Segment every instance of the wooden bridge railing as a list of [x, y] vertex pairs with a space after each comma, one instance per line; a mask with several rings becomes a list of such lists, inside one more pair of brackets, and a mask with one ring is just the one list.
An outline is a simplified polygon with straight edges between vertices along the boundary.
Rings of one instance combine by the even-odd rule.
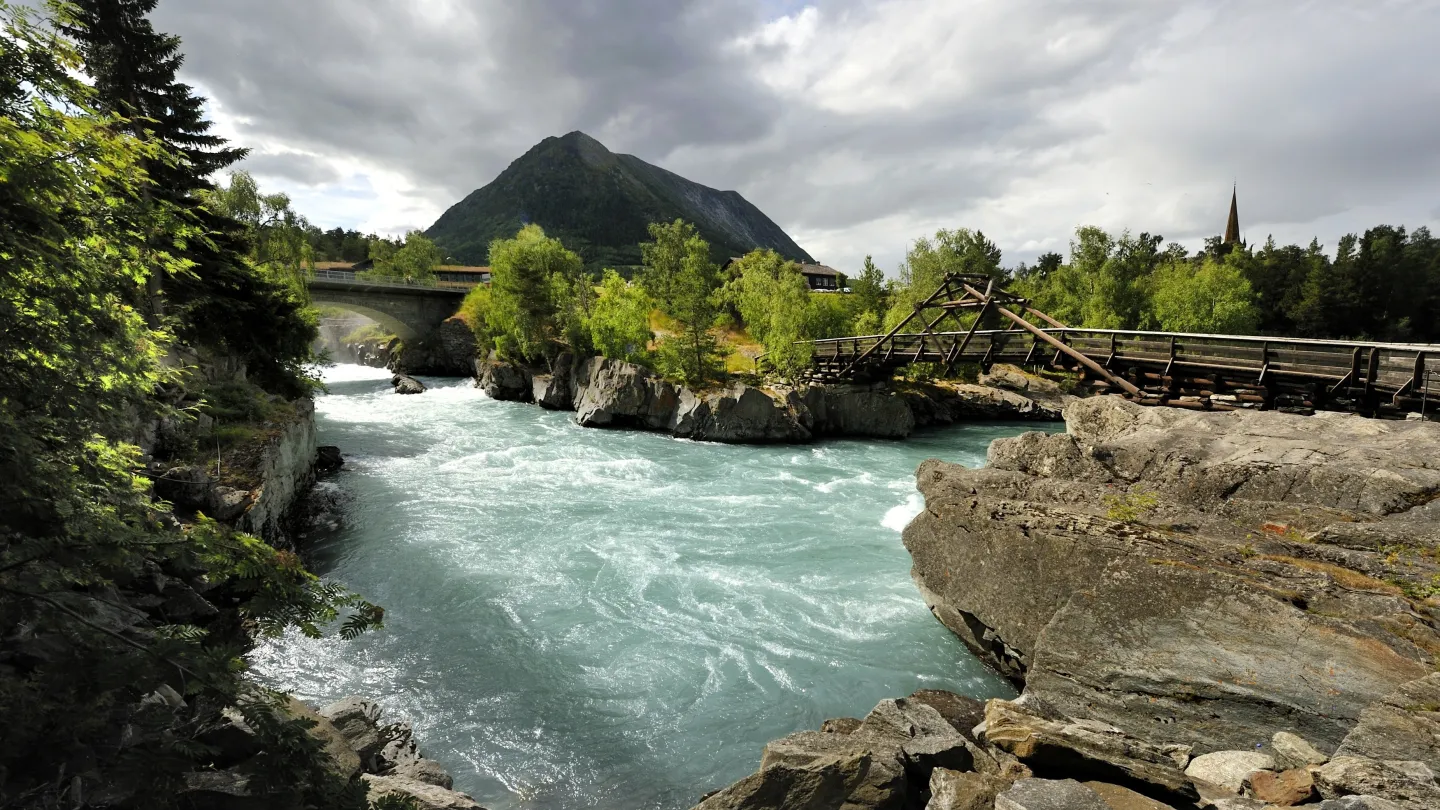
[[[831, 380], [874, 378], [913, 363], [1009, 363], [1078, 369], [1105, 387], [1118, 388], [1107, 376], [1127, 381], [1140, 391], [1137, 398], [1171, 400], [1191, 395], [1218, 401], [1273, 401], [1278, 396], [1295, 395], [1317, 408], [1339, 400], [1434, 412], [1440, 401], [1440, 345], [1427, 345], [1096, 329], [1050, 328], [1040, 330], [1070, 350], [1063, 352], [1034, 334], [1014, 328], [860, 336], [812, 341], [814, 377]], [[1073, 354], [1091, 360], [1107, 373], [1103, 376], [1088, 373]]]

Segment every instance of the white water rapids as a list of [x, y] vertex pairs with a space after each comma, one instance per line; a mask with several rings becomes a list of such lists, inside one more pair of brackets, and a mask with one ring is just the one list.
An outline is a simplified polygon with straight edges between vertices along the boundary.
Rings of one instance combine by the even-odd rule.
[[386, 606], [386, 629], [351, 642], [290, 637], [258, 647], [251, 659], [262, 679], [318, 703], [355, 693], [381, 701], [389, 718], [412, 721], [425, 753], [453, 772], [457, 786], [489, 808], [689, 808], [699, 797], [754, 770], [765, 742], [838, 716], [862, 716], [880, 699], [936, 687], [982, 697], [1011, 693], [930, 616], [909, 577], [910, 560], [898, 533], [923, 507], [912, 473], [929, 456], [978, 466], [991, 439], [1029, 429], [1022, 425], [979, 424], [920, 434], [905, 442], [829, 441], [807, 446], [732, 446], [684, 441], [657, 434], [580, 429], [568, 414], [490, 400], [466, 381], [424, 379], [430, 390], [416, 397], [393, 394], [384, 370], [338, 365], [327, 374], [331, 393], [317, 400], [321, 443], [339, 445], [346, 457], [345, 471], [321, 486], [339, 487], [351, 497], [342, 526], [317, 533], [307, 553], [314, 570]]

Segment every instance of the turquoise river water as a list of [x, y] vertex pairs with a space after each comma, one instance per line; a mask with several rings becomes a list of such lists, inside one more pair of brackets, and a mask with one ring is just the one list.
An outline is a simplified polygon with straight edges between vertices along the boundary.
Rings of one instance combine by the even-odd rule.
[[979, 697], [1011, 694], [1007, 684], [978, 663], [928, 612], [912, 582], [899, 530], [923, 507], [912, 477], [917, 464], [931, 456], [978, 466], [991, 439], [1027, 430], [1024, 425], [978, 424], [922, 434], [905, 442], [829, 441], [807, 446], [735, 446], [690, 442], [656, 434], [580, 429], [569, 414], [490, 400], [467, 381], [424, 379], [430, 390], [416, 397], [393, 394], [384, 370], [339, 365], [328, 371], [330, 392], [316, 403], [321, 443], [341, 446], [346, 468], [327, 483], [350, 496], [342, 526], [320, 533], [307, 554], [315, 570], [386, 606], [386, 629], [350, 642], [289, 637], [258, 647], [251, 660], [264, 681], [319, 703], [355, 693], [381, 701], [389, 718], [411, 721], [426, 753], [454, 773], [456, 786], [492, 810], [520, 808], [688, 809], [703, 795], [753, 771], [765, 742], [838, 716], [863, 716], [878, 700], [939, 687]]

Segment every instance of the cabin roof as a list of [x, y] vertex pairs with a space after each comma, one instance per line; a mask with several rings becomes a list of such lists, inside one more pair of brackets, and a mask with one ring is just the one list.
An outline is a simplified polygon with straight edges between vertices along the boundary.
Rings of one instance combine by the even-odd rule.
[[[832, 276], [837, 277], [841, 275], [841, 272], [833, 268], [819, 264], [810, 264], [797, 262], [796, 264], [799, 270], [803, 275], [818, 276]], [[741, 257], [731, 257], [723, 267], [727, 268], [732, 264], [741, 260]]]

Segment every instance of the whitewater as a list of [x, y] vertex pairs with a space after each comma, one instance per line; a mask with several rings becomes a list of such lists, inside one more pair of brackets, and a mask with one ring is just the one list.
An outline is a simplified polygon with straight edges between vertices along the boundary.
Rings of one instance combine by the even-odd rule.
[[930, 687], [983, 697], [1014, 694], [930, 616], [912, 583], [900, 531], [923, 507], [912, 474], [926, 457], [982, 465], [989, 441], [1034, 427], [990, 422], [923, 433], [903, 442], [840, 440], [801, 446], [734, 446], [693, 442], [650, 433], [594, 430], [575, 426], [569, 414], [489, 399], [467, 381], [422, 378], [431, 390], [413, 397], [394, 394], [384, 370], [339, 365], [326, 371], [329, 392], [316, 400], [320, 443], [338, 445], [346, 457], [345, 470], [319, 485], [344, 494], [343, 520], [311, 531], [305, 552], [312, 569], [386, 607], [385, 629], [350, 642], [293, 635], [259, 645], [250, 658], [260, 679], [317, 704], [355, 693], [381, 702], [387, 717], [412, 722], [425, 754], [455, 774], [455, 786], [489, 808], [682, 808], [754, 770], [765, 742], [836, 716], [862, 716], [880, 700]]

